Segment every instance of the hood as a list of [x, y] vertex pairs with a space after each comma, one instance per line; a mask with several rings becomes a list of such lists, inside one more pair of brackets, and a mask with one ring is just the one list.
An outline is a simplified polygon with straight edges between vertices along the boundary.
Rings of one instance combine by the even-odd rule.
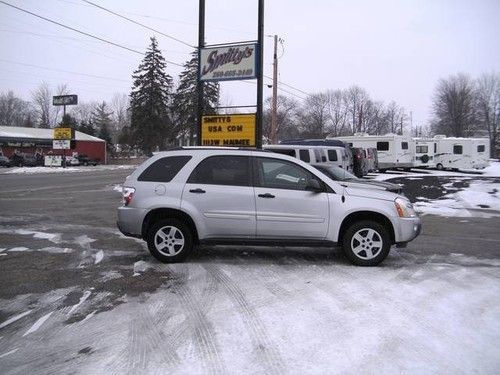
[[[360, 183], [359, 186], [353, 187], [355, 186], [346, 186], [344, 191], [347, 195], [352, 196], [356, 196], [365, 198], [380, 199], [380, 200], [393, 201], [398, 197], [403, 197], [402, 195], [390, 192], [381, 188], [374, 188], [367, 185], [363, 188]], [[344, 186], [344, 181], [340, 184]]]
[[364, 180], [359, 179], [354, 181], [338, 181], [343, 185], [354, 188], [361, 188], [365, 189], [368, 188], [385, 190], [390, 191], [397, 193], [402, 193], [402, 188], [400, 185], [384, 181]]

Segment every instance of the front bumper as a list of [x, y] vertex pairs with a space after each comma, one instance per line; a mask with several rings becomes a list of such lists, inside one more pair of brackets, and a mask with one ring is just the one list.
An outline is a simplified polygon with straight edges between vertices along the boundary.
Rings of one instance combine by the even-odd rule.
[[411, 241], [417, 237], [421, 233], [422, 227], [421, 219], [418, 217], [413, 218], [399, 218], [398, 223], [397, 229], [395, 235], [395, 240], [396, 244], [403, 244]]

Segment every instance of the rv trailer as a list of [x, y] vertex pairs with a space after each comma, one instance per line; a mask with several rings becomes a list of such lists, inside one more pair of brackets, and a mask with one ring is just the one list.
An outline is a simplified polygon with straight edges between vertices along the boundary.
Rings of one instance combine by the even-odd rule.
[[364, 149], [371, 148], [376, 148], [378, 155], [378, 167], [380, 171], [388, 169], [403, 168], [408, 169], [414, 167], [415, 141], [409, 136], [392, 134], [380, 135], [369, 135], [365, 133], [357, 133], [353, 136], [343, 136], [334, 138], [340, 140], [346, 143], [352, 147], [359, 147]]
[[415, 167], [424, 168], [435, 168], [436, 165], [435, 160], [435, 153], [437, 148], [437, 144], [435, 140], [431, 138], [414, 138], [416, 143], [415, 148], [415, 161], [414, 163]]
[[462, 138], [448, 137], [441, 135], [437, 135], [432, 139], [436, 142], [435, 162], [437, 169], [484, 169], [489, 165], [490, 147], [488, 138]]

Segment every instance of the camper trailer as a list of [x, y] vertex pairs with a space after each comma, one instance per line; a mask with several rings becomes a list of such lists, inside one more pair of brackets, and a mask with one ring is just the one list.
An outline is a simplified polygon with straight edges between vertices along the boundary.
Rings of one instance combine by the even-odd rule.
[[387, 169], [403, 168], [408, 169], [414, 167], [415, 141], [409, 136], [392, 134], [380, 135], [369, 135], [365, 133], [357, 133], [353, 136], [345, 136], [334, 138], [340, 140], [346, 143], [352, 147], [359, 147], [364, 149], [371, 148], [376, 148], [378, 155], [378, 166], [379, 170], [383, 171]]
[[424, 168], [433, 168], [436, 166], [435, 159], [435, 153], [437, 148], [437, 144], [435, 140], [430, 138], [414, 138], [416, 143], [415, 148], [415, 161], [414, 163], [415, 167]]
[[489, 140], [486, 138], [462, 138], [448, 137], [441, 135], [437, 135], [432, 139], [436, 142], [435, 162], [437, 169], [483, 169], [489, 165], [489, 159], [490, 153]]

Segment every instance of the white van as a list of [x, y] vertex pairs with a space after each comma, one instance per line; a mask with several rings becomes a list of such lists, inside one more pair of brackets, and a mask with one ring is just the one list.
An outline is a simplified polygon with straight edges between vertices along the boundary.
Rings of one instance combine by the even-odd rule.
[[490, 148], [489, 139], [485, 138], [464, 138], [448, 137], [441, 135], [436, 135], [433, 139], [436, 143], [435, 163], [438, 169], [485, 169], [489, 164]]
[[349, 158], [345, 148], [337, 146], [321, 146], [327, 161], [339, 167], [348, 171], [350, 170]]
[[378, 156], [378, 169], [382, 171], [387, 169], [400, 168], [408, 169], [414, 167], [415, 149], [415, 141], [409, 136], [392, 134], [380, 135], [369, 135], [365, 133], [357, 133], [353, 136], [343, 136], [335, 138], [340, 140], [352, 147], [356, 147], [365, 149], [370, 148], [376, 148]]
[[262, 148], [266, 150], [285, 155], [291, 156], [301, 160], [307, 163], [324, 163], [328, 161], [327, 156], [322, 146], [295, 145], [276, 145], [263, 145]]

